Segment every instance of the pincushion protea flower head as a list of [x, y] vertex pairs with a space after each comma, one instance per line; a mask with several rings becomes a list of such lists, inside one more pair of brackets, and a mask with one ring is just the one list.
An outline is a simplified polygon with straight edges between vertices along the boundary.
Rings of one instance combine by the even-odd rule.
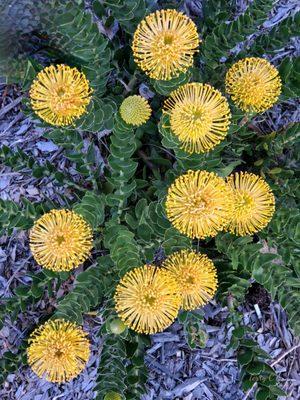
[[246, 112], [255, 112], [260, 113], [265, 111], [275, 104], [281, 92], [281, 80], [278, 71], [273, 65], [263, 58], [258, 58], [253, 57], [243, 59], [234, 64], [228, 71], [226, 75], [226, 90], [231, 96], [236, 106]]
[[141, 96], [135, 95], [126, 98], [122, 103], [120, 107], [120, 113], [123, 120], [127, 123], [135, 126], [139, 126], [147, 122], [150, 117], [151, 113], [151, 109], [146, 99]]
[[175, 280], [169, 272], [151, 265], [146, 265], [142, 267], [134, 269], [125, 274], [118, 285], [115, 294], [116, 310], [119, 316], [127, 326], [139, 333], [152, 334], [162, 331], [168, 327], [174, 320], [177, 316], [181, 301], [181, 297], [178, 291], [178, 286]]
[[170, 187], [168, 191], [166, 202], [166, 208], [167, 216], [171, 223], [182, 233], [191, 238], [203, 239], [206, 237], [213, 237], [226, 226], [232, 215], [233, 203], [232, 192], [223, 179], [212, 172], [203, 171], [190, 171], [185, 174], [178, 177]]
[[51, 125], [62, 126], [70, 125], [78, 118], [84, 114], [89, 103], [90, 103], [92, 90], [89, 86], [89, 83], [84, 74], [77, 69], [64, 65], [52, 65], [40, 71], [32, 84], [29, 92], [32, 108], [39, 117]]
[[169, 80], [177, 76], [182, 72], [185, 72], [193, 63], [193, 56], [199, 45], [199, 39], [196, 26], [192, 20], [182, 13], [172, 9], [167, 9], [154, 12], [146, 17], [138, 26], [135, 32], [132, 45], [134, 60], [147, 75], [154, 79], [161, 80]]
[[243, 172], [230, 175], [227, 179], [227, 183], [233, 191], [234, 197], [234, 212], [228, 228], [230, 232], [241, 236], [250, 235], [263, 229], [270, 221], [275, 210], [275, 198], [269, 186], [261, 177], [251, 173]]
[[182, 296], [182, 308], [186, 310], [192, 310], [200, 307], [206, 304], [214, 295], [217, 289], [217, 277], [216, 270], [213, 263], [206, 255], [197, 253], [193, 251], [183, 250], [182, 251], [171, 254], [164, 262], [162, 266], [171, 272], [178, 284], [180, 292]]
[[180, 87], [169, 95], [171, 96], [164, 102], [164, 112], [169, 114], [171, 129], [181, 142], [184, 150], [189, 153], [202, 153], [211, 150], [225, 138], [230, 124], [230, 111], [228, 103], [224, 96], [217, 90], [208, 84], [196, 83], [189, 83]]
[[28, 362], [34, 372], [40, 377], [52, 382], [61, 383], [66, 382], [76, 377], [85, 367], [90, 355], [90, 341], [86, 338], [87, 334], [81, 328], [70, 322], [59, 319], [55, 320], [51, 320], [36, 329], [31, 335], [29, 339], [29, 346], [27, 350]]
[[89, 257], [92, 246], [92, 230], [90, 226], [81, 216], [70, 210], [63, 209], [61, 210], [52, 210], [44, 215], [35, 222], [33, 227], [30, 232], [30, 248], [34, 258], [38, 264], [45, 268], [55, 271], [68, 271], [75, 268]]
[[106, 393], [106, 395], [105, 395], [103, 400], [122, 400], [123, 397], [118, 393], [113, 391], [109, 391], [111, 392]]

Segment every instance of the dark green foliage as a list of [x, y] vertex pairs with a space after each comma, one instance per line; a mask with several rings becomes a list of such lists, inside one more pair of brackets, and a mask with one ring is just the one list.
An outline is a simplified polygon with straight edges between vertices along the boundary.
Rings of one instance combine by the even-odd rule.
[[[278, 131], [274, 131], [271, 133], [262, 137], [256, 147], [257, 150], [265, 153], [261, 154], [265, 157], [260, 165], [263, 165], [263, 172], [267, 174], [271, 167], [278, 166], [282, 167], [284, 164], [285, 168], [290, 168], [289, 174], [284, 177], [289, 178], [293, 176], [292, 172], [293, 162], [294, 160], [297, 161], [298, 153], [297, 155], [297, 150], [299, 147], [300, 141], [300, 137], [299, 124], [295, 123], [296, 124], [290, 124], [286, 127]], [[283, 157], [284, 153], [288, 153], [288, 158], [287, 156]], [[292, 156], [292, 160], [288, 159]], [[278, 171], [280, 172], [279, 177], [282, 171]], [[287, 196], [288, 192], [284, 195]]]
[[83, 216], [86, 221], [95, 229], [101, 225], [104, 221], [105, 215], [104, 216], [105, 199], [105, 195], [97, 195], [92, 192], [86, 192], [80, 203], [77, 203], [73, 208], [75, 212]]
[[[94, 3], [94, 7], [98, 13], [104, 9], [106, 7], [111, 10], [113, 16], [115, 20], [119, 22], [123, 29], [130, 34], [133, 34], [138, 24], [144, 17], [146, 11], [145, 4], [145, 0], [96, 0]], [[100, 7], [98, 3], [102, 4], [102, 9]]]
[[22, 364], [26, 364], [27, 357], [26, 356], [25, 348], [24, 343], [19, 349], [18, 353], [13, 353], [10, 351], [5, 352], [0, 360], [0, 384], [2, 385], [4, 382], [8, 374], [12, 373], [17, 370], [18, 366]]
[[21, 82], [27, 66], [27, 57], [30, 57], [36, 50], [37, 42], [37, 38], [31, 41], [32, 34], [40, 25], [40, 17], [41, 13], [44, 8], [44, 1], [40, 0], [7, 0], [0, 3], [0, 37], [5, 39], [0, 41], [0, 78], [3, 77], [8, 84], [12, 84], [16, 82]]
[[285, 99], [298, 98], [300, 94], [300, 88], [299, 90], [300, 82], [300, 57], [293, 59], [287, 58], [283, 59], [279, 67], [280, 76], [283, 82], [282, 98]]
[[114, 335], [108, 335], [104, 338], [104, 342], [102, 348], [101, 357], [97, 377], [97, 383], [96, 387], [98, 400], [103, 400], [105, 395], [110, 391], [114, 391], [124, 396], [126, 389], [125, 378], [126, 380], [126, 348], [123, 340], [120, 336]]
[[286, 45], [291, 38], [298, 35], [299, 31], [300, 19], [300, 11], [294, 15], [282, 20], [279, 24], [274, 26], [271, 30], [267, 32], [262, 34], [251, 43], [245, 50], [241, 55], [246, 56], [249, 51], [254, 56], [261, 56], [266, 53], [269, 54]]
[[278, 254], [282, 257], [283, 262], [294, 268], [296, 273], [300, 277], [299, 261], [300, 253], [299, 255], [300, 233], [300, 216], [298, 210], [295, 208], [285, 208], [281, 207], [271, 221], [266, 234], [268, 237], [268, 241], [269, 245], [277, 249]]
[[111, 139], [110, 154], [108, 159], [110, 170], [110, 176], [106, 178], [113, 188], [113, 193], [107, 196], [107, 201], [108, 205], [115, 208], [119, 216], [121, 215], [123, 210], [126, 205], [126, 201], [132, 194], [136, 187], [136, 182], [132, 179], [135, 173], [137, 167], [137, 163], [131, 159], [137, 147], [137, 141], [134, 128], [124, 122], [118, 112], [116, 116], [113, 132]]
[[248, 7], [245, 13], [240, 15], [234, 20], [229, 23], [226, 22], [226, 18], [227, 14], [224, 14], [222, 23], [221, 19], [212, 32], [205, 36], [203, 43], [200, 47], [200, 59], [205, 65], [206, 71], [204, 75], [205, 80], [218, 83], [222, 80], [226, 69], [225, 63], [221, 64], [219, 60], [224, 57], [227, 58], [231, 55], [230, 50], [234, 48], [237, 44], [245, 40], [247, 35], [254, 33], [257, 30], [258, 26], [262, 24], [266, 18], [273, 5], [273, 0], [254, 0]]
[[113, 281], [116, 279], [112, 273], [111, 269], [112, 267], [112, 263], [109, 257], [105, 256], [98, 258], [97, 264], [90, 266], [87, 270], [77, 275], [73, 290], [69, 293], [61, 300], [58, 303], [52, 318], [61, 318], [75, 322], [82, 325], [82, 317], [84, 313], [87, 313], [101, 303], [103, 298], [111, 286], [113, 286]]
[[[236, 306], [242, 302], [247, 291], [250, 286], [251, 270], [257, 265], [261, 265], [258, 259], [260, 256], [259, 250], [263, 247], [259, 244], [254, 244], [251, 237], [245, 237], [237, 238], [228, 233], [226, 234], [219, 234], [216, 239], [216, 247], [220, 254], [226, 254], [222, 258], [216, 262], [216, 266], [218, 267], [219, 291], [222, 295], [223, 301], [229, 300], [231, 302]], [[276, 258], [274, 254], [272, 258]]]
[[182, 235], [175, 229], [171, 225], [166, 217], [163, 205], [161, 202], [152, 202], [148, 204], [146, 199], [142, 199], [137, 202], [133, 213], [128, 212], [125, 216], [125, 219], [131, 230], [137, 233], [136, 234], [137, 240], [140, 245], [140, 250], [143, 256], [144, 262], [152, 262], [158, 249], [163, 250], [164, 254], [168, 255], [175, 251], [191, 246], [191, 240], [188, 238]]
[[299, 271], [298, 265], [299, 263], [299, 203], [300, 185], [296, 175], [295, 167], [299, 160], [299, 141], [300, 137], [298, 124], [294, 124], [280, 131], [272, 133], [263, 137], [257, 148], [261, 158], [258, 161], [261, 174], [270, 177], [273, 189], [277, 199], [276, 206], [277, 209], [267, 229], [259, 235], [268, 241], [270, 247], [276, 248], [284, 263], [295, 270], [298, 275]]
[[148, 340], [142, 336], [127, 333], [125, 336], [117, 335], [105, 335], [98, 372], [97, 383], [96, 387], [98, 395], [96, 400], [103, 400], [105, 395], [109, 392], [116, 392], [123, 396], [122, 398], [127, 400], [140, 400], [141, 395], [145, 393], [146, 372], [143, 359], [146, 344], [149, 344]]
[[59, 288], [61, 281], [60, 275], [51, 271], [45, 270], [39, 272], [35, 274], [28, 274], [31, 278], [31, 285], [21, 285], [14, 289], [14, 295], [11, 297], [3, 298], [1, 299], [3, 303], [0, 309], [0, 325], [2, 326], [5, 316], [10, 316], [12, 320], [16, 319], [20, 312], [25, 312], [29, 305], [35, 303], [44, 296], [45, 292], [48, 292], [49, 297], [51, 297], [53, 293], [53, 279], [58, 278], [54, 285]]
[[129, 400], [140, 400], [142, 395], [146, 393], [146, 389], [145, 384], [147, 380], [147, 370], [144, 363], [144, 358], [145, 352], [147, 348], [150, 344], [150, 340], [146, 337], [141, 335], [133, 334], [128, 334], [128, 340], [126, 344], [127, 356], [130, 360], [130, 362], [126, 369], [126, 387], [125, 398]]
[[206, 35], [212, 32], [214, 28], [216, 28], [220, 23], [224, 23], [224, 21], [229, 20], [231, 16], [232, 10], [232, 2], [225, 0], [211, 0], [203, 2], [203, 23], [202, 34], [200, 34], [202, 41], [206, 36]]
[[110, 69], [110, 51], [108, 48], [108, 42], [99, 31], [96, 24], [92, 20], [92, 16], [84, 11], [82, 6], [74, 4], [74, 1], [51, 0], [50, 5], [42, 15], [42, 26], [46, 31], [49, 37], [49, 45], [62, 53], [62, 59], [66, 62], [68, 61], [75, 66], [79, 65], [87, 77], [92, 88], [94, 89], [96, 98], [104, 94], [107, 81], [107, 75]]
[[123, 276], [129, 270], [142, 265], [142, 262], [140, 256], [140, 249], [134, 238], [134, 234], [124, 225], [119, 225], [118, 222], [113, 219], [107, 223], [105, 228], [104, 235], [104, 246], [110, 251], [110, 255], [115, 264], [117, 270], [120, 276]]
[[181, 73], [179, 76], [168, 81], [164, 81], [151, 79], [151, 83], [153, 87], [154, 90], [158, 93], [164, 96], [168, 96], [171, 92], [175, 90], [180, 86], [189, 82], [191, 78], [192, 74], [192, 70], [189, 70], [185, 73]]
[[[228, 300], [236, 306], [242, 302], [246, 292], [251, 284], [251, 278], [254, 279], [268, 290], [274, 300], [277, 300], [287, 312], [289, 317], [289, 322], [296, 334], [300, 334], [299, 315], [299, 310], [297, 306], [300, 297], [299, 284], [299, 270], [293, 271], [293, 267], [289, 268], [278, 256], [276, 253], [270, 253], [270, 249], [265, 247], [260, 243], [253, 243], [251, 237], [237, 238], [229, 234], [219, 234], [216, 239], [216, 244], [217, 248], [220, 253], [226, 254], [227, 258], [217, 261], [219, 282], [219, 293], [222, 293], [223, 300]], [[296, 246], [292, 239], [290, 243], [288, 238], [285, 239], [290, 246]]]
[[99, 179], [105, 165], [98, 159], [96, 146], [90, 139], [88, 148], [84, 147], [83, 137], [77, 130], [65, 129], [52, 129], [44, 135], [56, 144], [63, 147], [65, 156], [71, 161], [75, 163], [76, 170], [81, 177], [81, 181], [79, 185], [73, 186], [81, 191], [92, 187], [95, 191], [99, 191]]
[[203, 318], [204, 314], [203, 310], [196, 310], [188, 312], [186, 311], [181, 311], [178, 317], [178, 321], [183, 325], [184, 332], [186, 339], [188, 345], [191, 350], [195, 349], [198, 347], [205, 348], [206, 343], [208, 336], [204, 329]]
[[106, 129], [112, 129], [113, 125], [113, 116], [116, 111], [116, 105], [115, 101], [111, 98], [98, 98], [95, 92], [92, 97], [91, 102], [87, 109], [87, 113], [82, 116], [76, 123], [76, 127], [81, 130], [95, 132]]
[[32, 226], [35, 219], [46, 212], [53, 208], [55, 208], [55, 204], [49, 201], [49, 202], [34, 204], [25, 198], [23, 197], [20, 204], [16, 204], [15, 202], [8, 200], [4, 200], [0, 199], [0, 225], [2, 234], [6, 230], [8, 234], [11, 234], [14, 228], [19, 229], [28, 229]]

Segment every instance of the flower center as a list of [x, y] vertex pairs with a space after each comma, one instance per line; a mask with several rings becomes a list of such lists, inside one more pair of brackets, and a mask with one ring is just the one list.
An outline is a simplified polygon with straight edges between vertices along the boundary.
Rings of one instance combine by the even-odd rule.
[[194, 282], [194, 278], [192, 276], [188, 276], [186, 279], [186, 283], [191, 284], [195, 283]]
[[67, 116], [83, 104], [83, 101], [72, 85], [65, 83], [64, 82], [64, 86], [60, 85], [56, 87], [52, 95], [51, 102], [51, 108], [54, 113], [61, 116]]
[[59, 349], [58, 348], [55, 352], [55, 357], [57, 358], [61, 358], [61, 357], [63, 354], [63, 352]]
[[53, 254], [58, 257], [64, 256], [67, 254], [71, 254], [74, 249], [74, 239], [76, 242], [75, 234], [72, 230], [71, 232], [70, 229], [66, 227], [67, 228], [57, 228], [48, 236], [49, 245]]
[[245, 192], [243, 192], [238, 194], [238, 199], [236, 204], [237, 206], [237, 212], [241, 215], [248, 215], [252, 213], [253, 208], [254, 204], [254, 200], [252, 196], [249, 194]]
[[59, 97], [63, 97], [65, 93], [65, 92], [64, 88], [60, 88], [57, 90], [57, 94]]
[[208, 207], [208, 200], [204, 194], [196, 194], [198, 193], [191, 195], [187, 204], [187, 211], [185, 211], [191, 215], [197, 215], [203, 211]]
[[245, 103], [250, 105], [255, 104], [257, 103], [257, 99], [263, 98], [265, 94], [265, 86], [262, 81], [261, 77], [256, 73], [252, 72], [241, 78], [240, 87], [241, 97], [243, 97]]
[[167, 64], [164, 66], [169, 68], [174, 62], [178, 62], [181, 56], [180, 48], [181, 46], [181, 39], [175, 32], [171, 32], [167, 31], [168, 32], [159, 32], [157, 35], [156, 40], [153, 41], [152, 48], [152, 52], [157, 60], [157, 64], [161, 69], [161, 64]]
[[187, 103], [183, 105], [179, 104], [173, 111], [171, 115], [171, 126], [174, 133], [178, 135], [179, 139], [183, 140], [187, 138], [192, 141], [195, 141], [202, 137], [208, 133], [212, 125], [213, 120], [212, 113], [204, 106]]
[[58, 245], [60, 245], [65, 242], [65, 238], [63, 236], [59, 235], [57, 235], [56, 240]]
[[154, 296], [148, 295], [146, 295], [144, 299], [146, 304], [151, 305], [149, 306], [153, 306], [155, 302], [155, 300], [156, 300]]
[[195, 290], [195, 277], [188, 272], [186, 271], [184, 275], [182, 277], [181, 275], [180, 282], [181, 289], [185, 294], [189, 294], [194, 292], [193, 291]]
[[202, 120], [205, 114], [204, 114], [203, 110], [197, 109], [194, 113], [194, 117], [193, 115], [194, 120]]
[[141, 308], [143, 312], [153, 312], [157, 309], [159, 302], [158, 296], [155, 290], [151, 289], [147, 287], [144, 287], [141, 292], [140, 295], [140, 300]]
[[165, 33], [165, 34], [163, 38], [164, 45], [168, 46], [173, 44], [174, 36], [172, 33], [169, 32]]

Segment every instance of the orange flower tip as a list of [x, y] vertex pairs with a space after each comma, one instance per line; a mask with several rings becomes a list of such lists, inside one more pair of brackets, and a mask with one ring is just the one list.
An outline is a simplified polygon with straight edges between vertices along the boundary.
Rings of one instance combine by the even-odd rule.
[[181, 73], [186, 72], [188, 68], [192, 66], [194, 53], [198, 51], [198, 47], [200, 42], [196, 26], [192, 20], [184, 14], [173, 9], [167, 9], [165, 10], [159, 10], [149, 15], [143, 20], [139, 24], [134, 34], [132, 48], [135, 61], [144, 72], [152, 78], [158, 80], [169, 80], [176, 77]]
[[87, 259], [90, 255], [93, 243], [92, 228], [81, 216], [73, 211], [63, 209], [61, 210], [52, 210], [41, 217], [35, 222], [33, 227], [30, 232], [30, 248], [33, 256], [37, 263], [43, 267], [55, 271], [68, 271], [77, 267]]
[[235, 63], [227, 72], [225, 81], [226, 87], [226, 92], [231, 95], [231, 97], [236, 106], [246, 112], [262, 113], [270, 108], [276, 103], [281, 92], [281, 80], [277, 69], [268, 61], [262, 58], [251, 57], [243, 59]]
[[32, 83], [29, 94], [32, 108], [39, 117], [46, 122], [52, 125], [59, 126], [66, 126], [74, 124], [74, 121], [83, 115], [87, 111], [87, 107], [91, 100], [91, 95], [93, 90], [89, 87], [89, 83], [84, 74], [77, 69], [64, 65], [52, 65], [39, 72], [36, 78]]
[[29, 339], [29, 346], [27, 349], [28, 362], [32, 370], [41, 378], [45, 379], [50, 382], [59, 383], [67, 382], [78, 376], [82, 372], [86, 365], [90, 356], [90, 344], [86, 334], [82, 328], [71, 322], [65, 321], [63, 319], [49, 320], [44, 324], [36, 329], [31, 335]]
[[120, 114], [123, 120], [128, 124], [136, 126], [140, 126], [149, 120], [151, 113], [151, 109], [147, 100], [141, 96], [137, 95], [133, 95], [126, 98], [122, 103], [120, 107]]
[[169, 98], [164, 102], [164, 112], [169, 115], [171, 130], [177, 137], [181, 143], [181, 148], [188, 153], [203, 153], [212, 149], [222, 141], [226, 136], [229, 128], [231, 115], [229, 105], [225, 97], [218, 90], [207, 84], [197, 83], [189, 83], [180, 87], [170, 94]]
[[122, 278], [116, 289], [115, 297], [115, 307], [118, 314], [122, 321], [130, 328], [139, 333], [152, 334], [162, 331], [172, 324], [178, 313], [181, 301], [181, 297], [178, 291], [178, 286], [175, 280], [168, 271], [156, 267], [151, 265], [145, 265], [145, 266], [131, 270]]
[[185, 174], [178, 177], [168, 190], [165, 207], [168, 218], [174, 227], [183, 234], [191, 238], [203, 239], [207, 237], [214, 237], [227, 226], [232, 216], [233, 206], [233, 197], [232, 192], [223, 179], [214, 173], [203, 170], [193, 171], [190, 170]]
[[178, 285], [182, 299], [182, 303], [181, 305], [184, 310], [193, 310], [203, 306], [209, 302], [212, 299], [216, 292], [218, 283], [216, 269], [213, 263], [205, 254], [201, 254], [188, 250], [184, 250], [174, 253], [169, 256], [161, 266], [167, 270], [172, 274]]
[[238, 173], [234, 173], [227, 178], [227, 183], [233, 192], [234, 198], [234, 211], [227, 229], [232, 233], [241, 236], [251, 235], [261, 230], [267, 226], [271, 219], [275, 210], [275, 198], [269, 186], [261, 177], [251, 173], [243, 172]]

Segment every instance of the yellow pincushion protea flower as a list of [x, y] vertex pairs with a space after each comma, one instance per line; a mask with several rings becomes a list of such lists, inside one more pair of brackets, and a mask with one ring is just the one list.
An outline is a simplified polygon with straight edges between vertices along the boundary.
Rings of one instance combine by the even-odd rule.
[[189, 153], [202, 153], [212, 149], [224, 139], [228, 131], [231, 116], [229, 106], [225, 97], [217, 90], [208, 84], [196, 83], [189, 83], [180, 87], [171, 94], [164, 104], [164, 112], [170, 116], [170, 123], [172, 132], [176, 135], [181, 142], [184, 150]]
[[122, 103], [120, 107], [120, 114], [123, 120], [127, 123], [135, 126], [139, 126], [147, 122], [150, 117], [151, 113], [151, 109], [146, 99], [141, 96], [137, 95], [133, 95], [126, 98]]
[[90, 345], [89, 341], [86, 337], [87, 333], [73, 323], [65, 321], [61, 319], [58, 319], [48, 322], [37, 328], [31, 335], [29, 339], [29, 346], [27, 350], [28, 362], [32, 369], [39, 377], [51, 382], [61, 383], [66, 382], [78, 376], [85, 367], [90, 355]]
[[261, 177], [251, 173], [243, 172], [230, 175], [227, 179], [228, 186], [233, 190], [234, 196], [234, 212], [228, 228], [230, 232], [241, 236], [250, 235], [263, 229], [270, 221], [275, 210], [275, 198], [269, 186]]
[[181, 301], [181, 297], [178, 290], [178, 286], [175, 280], [169, 272], [151, 265], [146, 265], [140, 268], [136, 268], [126, 273], [117, 286], [115, 296], [116, 310], [119, 316], [126, 325], [137, 332], [141, 333], [150, 334], [156, 333], [164, 330], [172, 323], [177, 316]]
[[145, 73], [154, 79], [161, 80], [169, 80], [177, 76], [182, 72], [185, 72], [193, 63], [193, 55], [197, 50], [200, 42], [196, 26], [192, 20], [182, 13], [171, 9], [157, 11], [147, 16], [138, 26], [134, 34], [132, 48], [135, 61]]
[[122, 396], [119, 393], [112, 391], [109, 392], [105, 394], [107, 395], [105, 395], [103, 400], [122, 400]]
[[92, 246], [92, 230], [90, 226], [81, 216], [70, 210], [63, 209], [61, 210], [52, 210], [44, 215], [35, 222], [33, 227], [30, 232], [30, 248], [34, 258], [38, 264], [45, 268], [55, 271], [68, 271], [75, 268], [89, 257]]
[[179, 286], [179, 289], [182, 296], [182, 308], [186, 310], [192, 310], [200, 307], [206, 304], [214, 295], [217, 289], [217, 275], [215, 267], [212, 261], [204, 254], [200, 254], [193, 251], [183, 250], [182, 251], [173, 253], [164, 262], [162, 266], [172, 273]]
[[32, 108], [39, 117], [51, 125], [62, 126], [73, 124], [74, 121], [85, 113], [88, 105], [90, 103], [92, 90], [89, 86], [89, 83], [84, 74], [77, 69], [64, 65], [52, 65], [39, 72], [31, 87], [29, 92]]
[[255, 112], [260, 113], [265, 111], [275, 104], [281, 92], [281, 80], [278, 71], [273, 65], [263, 58], [258, 58], [253, 57], [243, 59], [234, 64], [228, 71], [226, 75], [226, 90], [231, 96], [237, 107], [247, 112]]
[[166, 208], [167, 216], [171, 223], [182, 233], [191, 238], [203, 239], [207, 237], [213, 237], [226, 226], [232, 216], [233, 203], [232, 192], [223, 179], [218, 176], [214, 173], [205, 171], [190, 171], [176, 179], [174, 183], [169, 188], [166, 201]]

